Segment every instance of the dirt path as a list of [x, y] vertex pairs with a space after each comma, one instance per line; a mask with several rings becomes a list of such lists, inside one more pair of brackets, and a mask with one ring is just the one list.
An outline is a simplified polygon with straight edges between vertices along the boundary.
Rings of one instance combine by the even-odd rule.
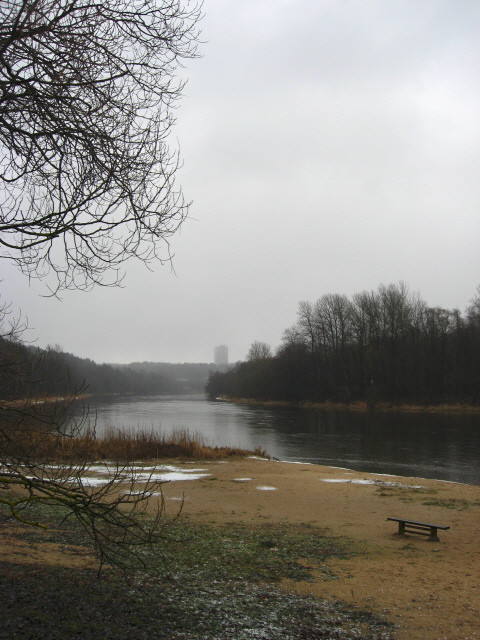
[[[397, 633], [399, 639], [462, 640], [480, 638], [480, 487], [437, 481], [376, 475], [313, 465], [302, 465], [251, 459], [220, 463], [194, 464], [210, 475], [195, 481], [168, 483], [164, 492], [170, 509], [175, 509], [173, 500], [185, 495], [184, 512], [194, 519], [211, 523], [234, 521], [258, 523], [265, 522], [302, 522], [325, 528], [332, 534], [353, 539], [363, 552], [349, 560], [337, 560], [331, 564], [340, 579], [330, 581], [319, 575], [314, 582], [288, 584], [290, 588], [322, 598], [339, 599], [382, 614], [400, 627]], [[414, 535], [398, 537], [396, 523], [387, 521], [390, 515], [451, 526], [450, 530], [439, 533], [440, 542], [431, 542], [426, 538]]]

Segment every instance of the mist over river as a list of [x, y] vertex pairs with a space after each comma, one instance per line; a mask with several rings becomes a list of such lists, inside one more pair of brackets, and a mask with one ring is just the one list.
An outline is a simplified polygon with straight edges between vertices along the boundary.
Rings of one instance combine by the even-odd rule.
[[236, 446], [249, 449], [259, 446], [271, 456], [285, 461], [305, 462], [350, 468], [358, 471], [438, 479], [480, 485], [480, 414], [399, 413], [393, 412], [362, 413], [343, 411], [322, 411], [289, 407], [265, 407], [208, 400], [203, 394], [178, 396], [89, 398], [90, 422], [96, 422], [96, 429], [99, 436], [108, 427], [132, 429], [143, 428], [156, 430], [167, 434], [176, 429], [186, 429], [193, 434], [201, 434], [207, 444], [215, 446]]

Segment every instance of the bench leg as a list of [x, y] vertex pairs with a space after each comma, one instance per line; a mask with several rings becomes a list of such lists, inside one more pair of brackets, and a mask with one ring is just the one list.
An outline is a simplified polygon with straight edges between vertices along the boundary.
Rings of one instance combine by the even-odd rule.
[[433, 541], [438, 542], [439, 540], [437, 533], [437, 528], [435, 527], [431, 527], [430, 530], [430, 534], [429, 541]]
[[398, 535], [404, 535], [405, 533], [405, 522], [399, 522], [398, 525]]

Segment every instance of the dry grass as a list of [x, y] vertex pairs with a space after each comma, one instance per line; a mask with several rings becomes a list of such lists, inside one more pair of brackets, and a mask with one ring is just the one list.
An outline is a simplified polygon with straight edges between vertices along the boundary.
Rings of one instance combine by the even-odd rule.
[[224, 397], [225, 401], [241, 404], [246, 404], [264, 406], [271, 406], [286, 407], [293, 406], [302, 408], [329, 411], [348, 411], [364, 413], [369, 411], [388, 412], [425, 413], [460, 413], [467, 414], [480, 413], [480, 405], [472, 405], [456, 403], [448, 404], [428, 405], [408, 404], [385, 402], [377, 402], [370, 404], [365, 401], [353, 401], [349, 403], [336, 402], [332, 401], [314, 402], [304, 401], [299, 403], [282, 401], [266, 400], [260, 400], [244, 398], [230, 398]]
[[143, 460], [169, 458], [194, 459], [218, 459], [229, 457], [255, 455], [267, 457], [264, 450], [257, 448], [253, 451], [234, 447], [225, 447], [211, 446], [207, 444], [201, 434], [190, 432], [184, 429], [178, 429], [167, 435], [159, 433], [153, 430], [124, 430], [120, 431], [112, 428], [95, 440], [96, 459], [129, 460]]
[[151, 430], [119, 430], [112, 427], [99, 437], [92, 431], [87, 431], [84, 435], [64, 436], [39, 430], [26, 429], [12, 431], [8, 446], [24, 459], [34, 460], [71, 462], [81, 460], [88, 462], [103, 460], [128, 461], [138, 460], [181, 459], [217, 459], [253, 455], [268, 457], [265, 451], [258, 447], [253, 451], [235, 447], [220, 447], [207, 444], [201, 434], [182, 429], [167, 435]]
[[458, 403], [454, 404], [425, 405], [384, 402], [376, 402], [370, 405], [365, 401], [356, 401], [349, 403], [342, 403], [330, 401], [326, 401], [321, 403], [313, 403], [305, 402], [300, 405], [303, 408], [330, 411], [348, 411], [365, 413], [369, 411], [386, 412], [419, 413], [460, 413], [464, 414], [471, 413], [480, 413], [480, 406], [467, 405]]

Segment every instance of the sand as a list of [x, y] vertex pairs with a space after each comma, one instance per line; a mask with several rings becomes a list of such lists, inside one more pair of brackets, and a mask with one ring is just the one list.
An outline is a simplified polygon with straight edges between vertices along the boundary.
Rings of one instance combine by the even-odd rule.
[[[244, 458], [221, 462], [174, 463], [175, 480], [164, 485], [163, 490], [168, 515], [177, 512], [183, 498], [183, 513], [192, 520], [212, 524], [239, 522], [255, 525], [266, 523], [306, 523], [324, 530], [329, 535], [342, 538], [360, 553], [347, 559], [331, 559], [328, 564], [339, 579], [330, 579], [323, 573], [316, 573], [313, 581], [301, 583], [285, 582], [284, 588], [324, 599], [341, 600], [381, 615], [398, 626], [395, 635], [401, 640], [471, 640], [480, 637], [480, 487], [430, 480], [363, 473], [318, 465], [296, 464], [252, 458]], [[94, 566], [95, 560], [86, 549], [58, 548], [54, 545], [33, 545], [22, 539], [13, 540], [8, 527], [0, 529], [0, 550], [5, 560], [24, 563], [54, 563], [70, 566]], [[439, 532], [440, 542], [431, 542], [425, 537], [410, 535], [402, 537], [396, 536], [397, 524], [386, 519], [395, 516], [450, 526], [449, 530]]]
[[[169, 511], [176, 509], [176, 499], [185, 496], [184, 513], [194, 520], [219, 524], [232, 521], [248, 523], [307, 523], [325, 529], [328, 534], [352, 540], [361, 553], [347, 560], [332, 560], [329, 564], [339, 578], [331, 581], [319, 573], [313, 582], [284, 584], [286, 588], [321, 598], [338, 599], [382, 615], [398, 626], [396, 634], [400, 640], [440, 640], [469, 640], [480, 637], [480, 487], [439, 481], [363, 473], [322, 466], [247, 459], [218, 463], [194, 464], [210, 475], [195, 481], [173, 482], [165, 485], [164, 492]], [[430, 542], [427, 537], [416, 535], [397, 536], [397, 524], [386, 519], [394, 516], [450, 526], [448, 531], [439, 531], [439, 542]]]

